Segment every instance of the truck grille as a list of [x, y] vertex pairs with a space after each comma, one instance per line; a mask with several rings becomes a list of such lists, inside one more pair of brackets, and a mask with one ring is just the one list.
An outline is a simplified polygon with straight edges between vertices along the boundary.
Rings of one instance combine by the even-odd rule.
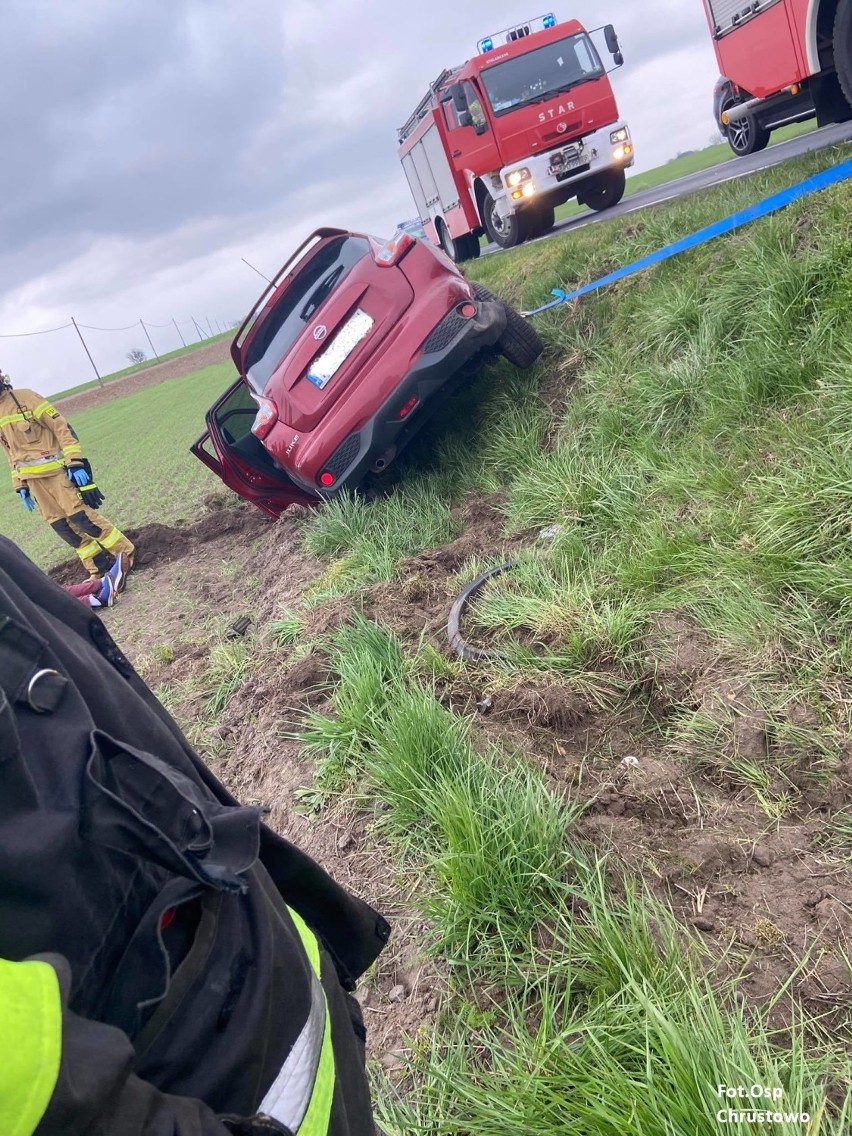
[[575, 122], [570, 122], [565, 124], [565, 130], [562, 132], [555, 130], [542, 136], [542, 141], [557, 141], [564, 138], [565, 134], [580, 128], [582, 124], [582, 119]]
[[423, 353], [431, 353], [440, 351], [459, 335], [465, 325], [468, 321], [453, 308], [433, 330], [423, 344]]
[[356, 432], [348, 437], [337, 449], [330, 460], [324, 464], [324, 468], [333, 474], [336, 481], [345, 472], [357, 454], [360, 446], [360, 433]]

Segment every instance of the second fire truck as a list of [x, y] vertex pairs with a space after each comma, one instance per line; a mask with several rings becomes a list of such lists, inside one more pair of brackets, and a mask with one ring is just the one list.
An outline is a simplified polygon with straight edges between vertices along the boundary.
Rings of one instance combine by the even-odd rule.
[[[482, 232], [504, 249], [544, 233], [554, 225], [554, 208], [572, 198], [598, 211], [616, 205], [625, 190], [625, 170], [634, 163], [633, 147], [627, 124], [620, 118], [607, 70], [590, 35], [575, 19], [559, 23], [551, 13], [479, 40], [478, 55], [461, 66], [443, 71], [399, 131], [399, 156], [426, 232], [456, 262], [478, 256]], [[615, 68], [624, 63], [615, 32], [611, 24], [601, 29]]]

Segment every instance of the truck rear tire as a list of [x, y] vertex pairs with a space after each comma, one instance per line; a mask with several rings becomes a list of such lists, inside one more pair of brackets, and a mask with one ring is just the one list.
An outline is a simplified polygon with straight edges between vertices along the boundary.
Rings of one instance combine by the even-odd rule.
[[852, 0], [840, 0], [835, 17], [833, 32], [833, 45], [835, 68], [841, 89], [847, 101], [852, 109]]
[[[752, 115], [748, 115], [730, 124], [721, 124], [729, 145], [736, 156], [745, 156], [765, 149], [770, 139], [770, 131], [764, 127], [760, 126]], [[723, 102], [720, 114], [738, 105], [735, 99], [730, 98]]]
[[451, 236], [447, 227], [443, 222], [439, 222], [437, 227], [442, 250], [455, 263], [461, 263], [479, 256], [480, 247], [478, 238], [472, 233], [467, 233], [455, 238]]
[[505, 218], [501, 217], [497, 211], [495, 200], [489, 195], [485, 195], [482, 204], [482, 219], [489, 239], [502, 248], [506, 249], [514, 247], [526, 240], [527, 236], [527, 224], [523, 213], [517, 211]]
[[626, 176], [623, 169], [611, 169], [603, 171], [584, 182], [577, 195], [578, 202], [586, 205], [594, 211], [602, 211], [613, 207], [618, 204], [623, 196], [626, 185]]
[[526, 320], [510, 305], [496, 296], [488, 289], [477, 282], [473, 282], [473, 288], [477, 299], [488, 302], [497, 302], [503, 305], [507, 318], [506, 327], [496, 346], [507, 361], [518, 368], [525, 369], [533, 365], [543, 352], [544, 346], [540, 337], [532, 325]]

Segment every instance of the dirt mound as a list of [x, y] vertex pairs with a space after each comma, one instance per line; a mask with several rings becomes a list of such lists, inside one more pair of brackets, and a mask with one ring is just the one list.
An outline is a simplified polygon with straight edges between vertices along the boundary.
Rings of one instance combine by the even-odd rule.
[[[266, 533], [275, 522], [253, 506], [240, 504], [227, 507], [215, 507], [194, 524], [180, 527], [155, 523], [125, 530], [126, 534], [136, 547], [134, 572], [178, 560], [191, 554], [200, 546], [230, 535], [238, 535], [247, 543]], [[81, 575], [78, 565], [66, 561], [48, 570], [48, 575], [62, 585], [79, 582]]]

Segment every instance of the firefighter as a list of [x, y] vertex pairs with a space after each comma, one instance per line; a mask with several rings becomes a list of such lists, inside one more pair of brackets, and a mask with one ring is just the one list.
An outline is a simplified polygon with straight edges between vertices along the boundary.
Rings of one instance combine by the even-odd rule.
[[14, 389], [8, 377], [0, 373], [0, 438], [12, 471], [12, 482], [24, 508], [33, 513], [37, 507], [42, 517], [74, 550], [92, 579], [98, 578], [109, 569], [115, 556], [124, 552], [133, 563], [134, 545], [97, 511], [104, 498], [93, 478], [90, 464], [83, 456], [78, 436], [62, 415], [46, 400], [30, 389]]
[[0, 537], [0, 894], [0, 1131], [18, 1136], [229, 1136], [373, 1136], [360, 1009], [350, 991], [383, 948], [391, 929], [371, 907], [342, 889], [309, 857], [261, 823], [260, 809], [240, 806], [193, 752], [177, 726], [132, 669], [98, 617], [46, 577], [7, 539]]

